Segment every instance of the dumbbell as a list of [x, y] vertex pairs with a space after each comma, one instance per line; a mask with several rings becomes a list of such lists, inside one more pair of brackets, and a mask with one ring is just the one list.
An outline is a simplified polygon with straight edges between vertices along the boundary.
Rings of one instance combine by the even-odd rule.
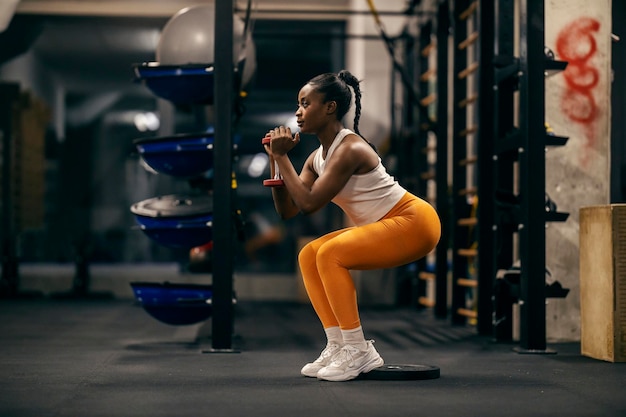
[[[280, 175], [279, 170], [278, 164], [272, 160], [274, 164], [275, 169], [275, 173], [274, 178], [264, 180], [263, 185], [267, 187], [277, 187], [284, 186], [284, 182]], [[271, 139], [269, 134], [262, 139], [262, 145], [266, 145], [270, 143]]]

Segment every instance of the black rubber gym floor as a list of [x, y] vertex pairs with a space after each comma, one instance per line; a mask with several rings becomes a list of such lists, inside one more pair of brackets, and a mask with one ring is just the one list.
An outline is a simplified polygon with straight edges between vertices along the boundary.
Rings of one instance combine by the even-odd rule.
[[241, 301], [237, 304], [233, 344], [241, 353], [201, 353], [210, 347], [210, 322], [192, 326], [169, 326], [156, 321], [131, 301], [109, 300], [0, 300], [0, 416], [73, 417], [121, 416], [125, 417], [314, 416], [414, 416], [496, 417], [513, 416], [626, 416], [626, 364], [611, 364], [581, 356], [578, 343], [550, 345], [557, 355], [522, 355], [512, 351], [513, 346], [476, 336], [472, 327], [452, 327], [445, 321], [437, 321], [427, 312], [417, 312], [406, 309], [366, 309], [361, 312], [367, 338], [375, 339], [377, 348], [387, 363], [433, 365], [440, 368], [441, 376], [437, 379], [411, 381], [382, 381], [364, 380], [336, 383], [301, 377], [298, 370], [306, 362], [315, 358], [323, 346], [323, 333], [310, 307], [306, 305]]

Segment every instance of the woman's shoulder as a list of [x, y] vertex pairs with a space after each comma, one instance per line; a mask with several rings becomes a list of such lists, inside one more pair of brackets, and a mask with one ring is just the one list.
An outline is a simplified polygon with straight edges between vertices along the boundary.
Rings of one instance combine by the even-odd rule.
[[340, 145], [336, 148], [337, 159], [344, 161], [350, 161], [349, 163], [355, 166], [354, 174], [362, 174], [370, 171], [376, 168], [380, 161], [378, 155], [366, 140], [354, 133], [353, 133], [346, 136]]
[[373, 151], [373, 149], [368, 141], [364, 138], [358, 134], [353, 132], [349, 132], [351, 133], [346, 134], [342, 141], [340, 145], [344, 145], [346, 148], [350, 148], [352, 150], [358, 150], [363, 149], [369, 151]]
[[336, 151], [339, 151], [341, 149], [342, 152], [351, 151], [358, 151], [363, 144], [367, 145], [367, 142], [362, 139], [358, 134], [352, 132], [347, 134], [342, 138], [341, 142], [336, 145]]

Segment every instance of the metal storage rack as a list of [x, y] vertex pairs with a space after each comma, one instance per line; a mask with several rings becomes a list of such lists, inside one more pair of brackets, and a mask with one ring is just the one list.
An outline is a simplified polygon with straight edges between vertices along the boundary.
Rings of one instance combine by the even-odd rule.
[[[546, 210], [545, 177], [545, 146], [564, 146], [568, 138], [550, 135], [545, 130], [545, 75], [547, 71], [564, 69], [567, 63], [548, 59], [544, 52], [544, 0], [520, 0], [519, 5], [519, 46], [516, 57], [515, 44], [515, 0], [498, 0], [496, 5], [498, 13], [495, 17], [496, 32], [494, 64], [494, 116], [493, 134], [495, 139], [492, 155], [495, 217], [492, 226], [497, 242], [492, 254], [497, 269], [510, 268], [515, 258], [516, 245], [520, 264], [518, 301], [520, 306], [520, 346], [516, 350], [522, 353], [551, 353], [546, 347], [546, 333], [545, 306], [547, 295], [545, 279], [546, 265], [545, 227], [547, 222], [567, 220], [568, 214]], [[495, 333], [497, 338], [503, 339], [508, 338], [508, 329], [499, 329], [496, 320]], [[515, 107], [519, 108], [517, 121], [515, 115]]]
[[3, 83], [0, 87], [0, 131], [1, 149], [0, 147], [2, 178], [1, 176], [2, 208], [2, 275], [0, 283], [0, 294], [12, 297], [17, 294], [19, 287], [19, 270], [17, 254], [17, 228], [15, 222], [15, 185], [13, 180], [14, 160], [14, 138], [18, 129], [15, 113], [20, 94], [19, 84]]

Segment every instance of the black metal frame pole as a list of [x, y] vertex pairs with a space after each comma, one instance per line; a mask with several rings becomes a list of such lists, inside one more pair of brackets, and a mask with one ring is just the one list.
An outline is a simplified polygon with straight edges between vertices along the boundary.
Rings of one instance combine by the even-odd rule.
[[18, 84], [10, 83], [0, 84], [0, 131], [2, 146], [2, 246], [2, 275], [0, 283], [0, 295], [14, 296], [18, 293], [19, 282], [18, 263], [16, 253], [16, 235], [13, 211], [14, 206], [12, 174], [13, 160], [13, 137], [15, 128], [13, 121], [13, 107], [19, 96], [20, 88]]
[[436, 207], [442, 223], [442, 239], [436, 249], [435, 317], [440, 318], [446, 318], [448, 310], [448, 238], [450, 234], [450, 228], [448, 176], [448, 76], [449, 69], [448, 64], [448, 44], [450, 27], [449, 2], [446, 0], [440, 4], [438, 11], [436, 35], [437, 39], [437, 62], [436, 66], [437, 74], [437, 116], [436, 133], [437, 138], [436, 187]]
[[[626, 54], [626, 45], [623, 39], [619, 41], [612, 41], [612, 55], [611, 62], [614, 75], [611, 87], [611, 150], [610, 197], [610, 202], [614, 203], [626, 201], [626, 127], [623, 122], [626, 118], [626, 107], [623, 106], [623, 101], [626, 94], [626, 62], [623, 58]], [[626, 21], [626, 2], [612, 1], [612, 17], [614, 22], [622, 22]]]
[[460, 0], [455, 2], [453, 25], [454, 37], [453, 46], [454, 50], [453, 77], [453, 107], [452, 170], [452, 213], [451, 226], [453, 247], [452, 260], [452, 302], [451, 323], [457, 325], [463, 325], [467, 322], [466, 317], [459, 314], [457, 309], [465, 307], [466, 295], [466, 288], [457, 285], [457, 279], [466, 276], [468, 263], [467, 258], [458, 254], [458, 249], [467, 248], [468, 242], [467, 228], [458, 225], [457, 220], [467, 216], [467, 203], [466, 196], [462, 194], [462, 190], [466, 188], [466, 167], [459, 165], [459, 161], [467, 157], [467, 145], [465, 137], [459, 134], [467, 127], [467, 118], [465, 108], [459, 108], [459, 103], [467, 97], [467, 88], [466, 79], [458, 76], [467, 66], [467, 53], [465, 49], [459, 49], [457, 45], [467, 37], [467, 22], [459, 17], [459, 12], [468, 8], [469, 0]]
[[520, 189], [522, 222], [520, 226], [521, 293], [520, 352], [546, 352], [545, 261], [545, 145], [540, 139], [545, 137], [545, 64], [544, 47], [545, 43], [544, 26], [545, 22], [544, 9], [544, 0], [522, 0], [520, 4], [520, 64], [523, 71], [520, 81], [520, 127], [522, 142], [522, 149], [519, 156], [520, 164]]
[[495, 191], [493, 180], [495, 173], [493, 160], [495, 135], [492, 129], [495, 103], [494, 95], [494, 71], [495, 29], [494, 0], [481, 0], [479, 11], [479, 64], [480, 72], [479, 77], [478, 153], [478, 195], [479, 201], [477, 213], [478, 221], [479, 248], [478, 259], [478, 277], [477, 330], [480, 335], [491, 335], [493, 330], [492, 319], [493, 304], [492, 299], [494, 282], [496, 274], [495, 261], [495, 231], [494, 227], [495, 211], [494, 197]]
[[[494, 140], [491, 185], [493, 193], [489, 199], [494, 208], [493, 227], [493, 237], [494, 277], [499, 269], [510, 269], [514, 261], [514, 242], [519, 220], [512, 214], [513, 208], [498, 205], [496, 199], [496, 191], [505, 192], [514, 197], [514, 167], [518, 157], [517, 151], [519, 147], [517, 142], [514, 151], [501, 152], [503, 143], [509, 141], [519, 141], [519, 134], [515, 135], [514, 132], [519, 132], [515, 125], [515, 92], [518, 87], [518, 74], [519, 70], [518, 59], [514, 56], [515, 50], [515, 0], [495, 0], [494, 29], [494, 63], [491, 67], [494, 71], [493, 96], [494, 103], [492, 119], [490, 125]], [[496, 295], [494, 290], [494, 317], [493, 326], [494, 336], [497, 341], [512, 341], [513, 336], [512, 301], [510, 306], [507, 301]], [[508, 75], [500, 79], [503, 72]]]
[[234, 86], [233, 47], [233, 0], [221, 0], [215, 2], [215, 77], [214, 81], [215, 101], [214, 185], [213, 241], [214, 245], [213, 285], [212, 348], [216, 351], [228, 351], [232, 349], [232, 336], [234, 316], [232, 299], [233, 293], [233, 211], [231, 182], [232, 178], [232, 114]]
[[[425, 118], [424, 115], [428, 116], [428, 108], [426, 105], [426, 112], [417, 112], [414, 106], [408, 106], [413, 115], [412, 129], [414, 133], [414, 139], [412, 143], [410, 157], [413, 168], [411, 175], [414, 180], [416, 193], [426, 199], [428, 195], [428, 178], [422, 177], [422, 174], [427, 174], [430, 170], [428, 159], [428, 129], [431, 123], [430, 118]], [[418, 91], [422, 92], [425, 97], [429, 90], [429, 79], [421, 80], [419, 76], [429, 70], [429, 58], [423, 54], [424, 49], [431, 43], [432, 24], [432, 20], [418, 26], [417, 45], [417, 54], [408, 57], [407, 62], [414, 64], [413, 75], [418, 80]], [[418, 303], [421, 297], [427, 298], [427, 286], [426, 282], [418, 277], [417, 281], [416, 296], [414, 300], [420, 308], [425, 306]], [[418, 273], [427, 270], [427, 257], [424, 257], [417, 261], [418, 269]], [[415, 51], [415, 41], [410, 50]]]

